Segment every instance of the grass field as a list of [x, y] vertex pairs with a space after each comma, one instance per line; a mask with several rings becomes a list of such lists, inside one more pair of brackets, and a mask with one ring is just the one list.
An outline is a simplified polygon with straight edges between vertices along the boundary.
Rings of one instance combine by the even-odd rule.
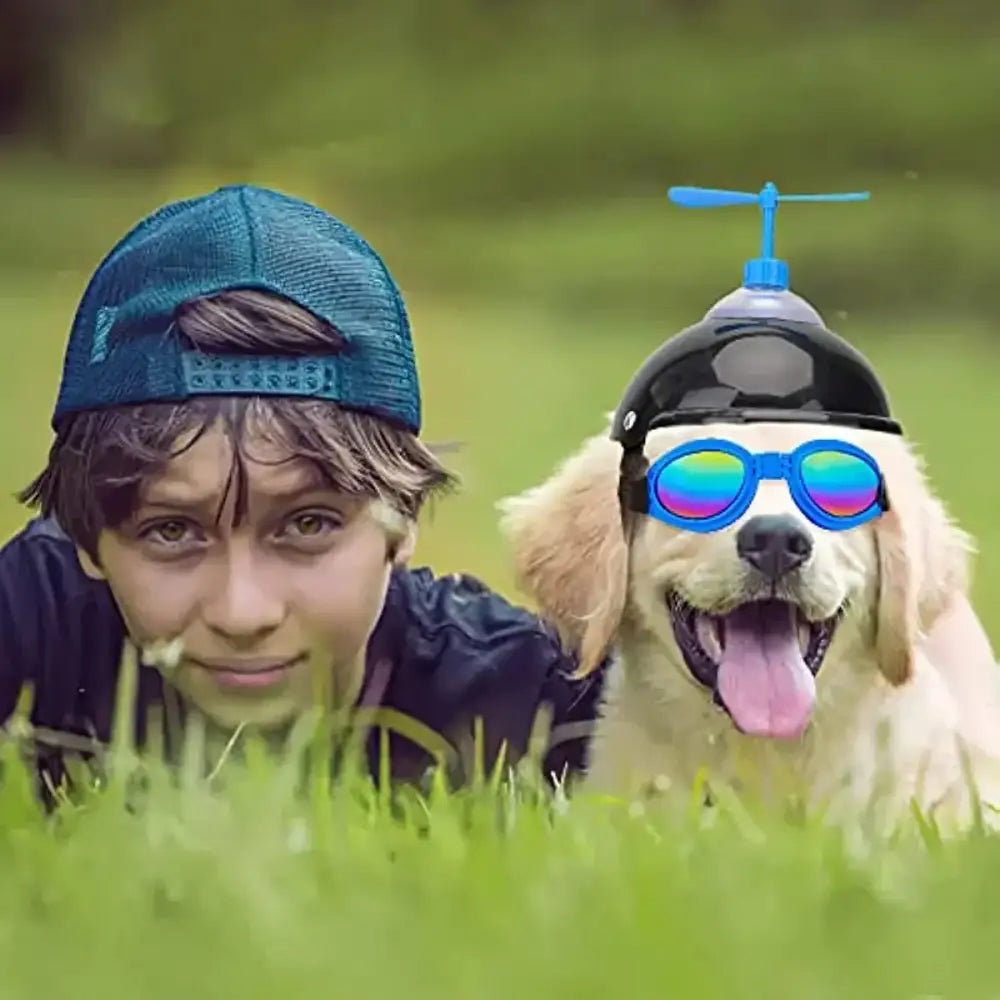
[[834, 834], [724, 801], [709, 815], [682, 808], [666, 813], [579, 798], [552, 810], [531, 794], [503, 794], [484, 787], [461, 796], [433, 795], [392, 817], [379, 797], [351, 784], [294, 797], [290, 770], [250, 752], [247, 767], [222, 768], [223, 791], [192, 778], [172, 787], [159, 767], [146, 767], [149, 790], [141, 810], [126, 812], [128, 753], [101, 794], [62, 814], [56, 827], [43, 828], [8, 748], [0, 804], [0, 956], [4, 997], [211, 998], [236, 995], [251, 1000], [288, 996], [455, 998], [578, 997], [814, 1000], [996, 997], [996, 876], [1000, 879], [1000, 844], [979, 836], [945, 847], [910, 836], [891, 846], [873, 843], [862, 861]]
[[[440, 801], [408, 826], [345, 791], [294, 802], [286, 773], [264, 762], [230, 774], [225, 794], [210, 797], [197, 782], [175, 792], [157, 774], [144, 812], [127, 814], [118, 785], [46, 828], [33, 810], [9, 760], [0, 810], [0, 1000], [260, 997], [561, 998], [756, 998], [913, 1000], [1000, 997], [995, 951], [999, 923], [1000, 845], [980, 838], [939, 851], [911, 841], [851, 863], [836, 838], [786, 820], [724, 807], [708, 828], [689, 815], [648, 817], [620, 805], [578, 802], [552, 822], [546, 808], [482, 793], [476, 801]], [[708, 300], [733, 285], [748, 237], [730, 221], [718, 241], [704, 237], [692, 260], [660, 250], [653, 222], [643, 222], [644, 254], [609, 274], [593, 262], [621, 260], [643, 211], [612, 207], [506, 219], [495, 242], [466, 222], [411, 244], [399, 239], [388, 256], [409, 297], [423, 379], [428, 439], [464, 442], [454, 461], [466, 485], [426, 523], [418, 556], [441, 570], [471, 570], [513, 594], [505, 554], [495, 529], [495, 501], [540, 480], [583, 436], [598, 430], [632, 371], [669, 333], [698, 318], [693, 279]], [[89, 267], [132, 219], [161, 201], [227, 179], [215, 174], [101, 184], [30, 175], [20, 166], [6, 176], [9, 226], [0, 246], [6, 381], [0, 416], [7, 429], [0, 465], [4, 498], [36, 471], [44, 455], [64, 336]], [[899, 415], [927, 458], [934, 483], [983, 550], [976, 570], [975, 601], [994, 638], [1000, 638], [1000, 480], [992, 435], [1000, 423], [995, 334], [975, 312], [885, 316], [857, 302], [843, 287], [827, 318], [866, 352], [882, 374]], [[615, 288], [625, 295], [634, 266], [646, 267], [643, 308], [613, 308]], [[62, 201], [46, 234], [31, 225], [32, 214], [54, 190]], [[24, 515], [8, 498], [0, 504], [0, 532], [16, 531]], [[861, 247], [875, 237], [861, 222], [846, 222], [844, 239]], [[369, 208], [373, 241], [391, 240], [389, 224]], [[589, 265], [604, 276], [580, 304]], [[654, 307], [655, 268], [664, 273], [663, 302]], [[445, 281], [430, 278], [435, 263], [450, 262]], [[506, 296], [499, 294], [493, 266], [504, 268]], [[878, 233], [892, 233], [891, 216], [882, 215]]]

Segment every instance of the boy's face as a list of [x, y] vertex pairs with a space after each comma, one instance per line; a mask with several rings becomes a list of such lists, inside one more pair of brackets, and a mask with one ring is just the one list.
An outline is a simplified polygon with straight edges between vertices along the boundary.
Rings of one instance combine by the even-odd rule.
[[288, 457], [266, 442], [246, 441], [246, 511], [234, 527], [233, 445], [221, 426], [216, 424], [144, 486], [135, 515], [116, 529], [104, 531], [98, 540], [98, 566], [81, 554], [86, 572], [107, 580], [133, 639], [141, 644], [180, 638], [183, 656], [170, 678], [188, 700], [221, 725], [279, 726], [316, 701], [316, 668], [329, 670], [338, 703], [355, 699], [362, 680], [366, 645], [383, 607], [391, 567], [387, 532], [373, 517], [369, 502], [334, 492], [321, 481], [313, 465]]

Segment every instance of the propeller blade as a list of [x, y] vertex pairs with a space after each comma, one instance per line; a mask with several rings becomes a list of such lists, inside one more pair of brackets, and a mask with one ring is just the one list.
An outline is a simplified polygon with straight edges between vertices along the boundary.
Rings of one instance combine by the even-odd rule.
[[672, 202], [682, 207], [695, 208], [707, 208], [741, 204], [757, 204], [760, 197], [758, 193], [740, 192], [681, 186], [683, 187], [671, 187], [668, 192], [668, 196]]
[[839, 202], [867, 200], [870, 196], [870, 192], [856, 192], [852, 193], [842, 193], [807, 195], [779, 195], [778, 200], [782, 202]]

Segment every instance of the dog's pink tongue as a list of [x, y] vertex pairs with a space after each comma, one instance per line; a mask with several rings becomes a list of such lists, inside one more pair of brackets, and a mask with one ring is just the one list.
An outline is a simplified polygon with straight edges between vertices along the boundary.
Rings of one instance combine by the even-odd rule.
[[797, 634], [796, 611], [792, 605], [778, 601], [763, 601], [742, 606], [724, 618], [724, 646], [717, 678], [718, 693], [739, 729], [748, 734], [783, 739], [796, 739], [808, 725], [815, 699], [815, 681], [802, 656]]

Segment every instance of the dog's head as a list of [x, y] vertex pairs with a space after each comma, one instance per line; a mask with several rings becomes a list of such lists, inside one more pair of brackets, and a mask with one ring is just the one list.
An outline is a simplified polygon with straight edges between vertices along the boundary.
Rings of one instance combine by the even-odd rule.
[[[660, 645], [677, 668], [727, 711], [744, 733], [796, 737], [809, 721], [815, 696], [815, 681], [834, 636], [845, 630], [862, 660], [875, 662], [889, 684], [900, 685], [910, 677], [917, 644], [954, 593], [967, 587], [968, 538], [952, 524], [926, 482], [919, 462], [901, 437], [876, 432], [824, 427], [821, 434], [859, 445], [876, 458], [885, 477], [890, 509], [872, 522], [844, 531], [819, 529], [798, 509], [785, 481], [762, 481], [750, 507], [734, 524], [712, 533], [694, 533], [639, 515], [627, 543], [617, 497], [621, 448], [606, 435], [591, 439], [545, 483], [501, 504], [504, 529], [513, 546], [516, 571], [521, 584], [579, 657], [581, 674], [593, 671], [614, 642], [624, 620]], [[649, 434], [644, 453], [649, 464], [684, 441], [708, 437], [729, 439], [751, 451], [789, 451], [818, 435], [816, 426], [762, 422], [659, 429]]]

